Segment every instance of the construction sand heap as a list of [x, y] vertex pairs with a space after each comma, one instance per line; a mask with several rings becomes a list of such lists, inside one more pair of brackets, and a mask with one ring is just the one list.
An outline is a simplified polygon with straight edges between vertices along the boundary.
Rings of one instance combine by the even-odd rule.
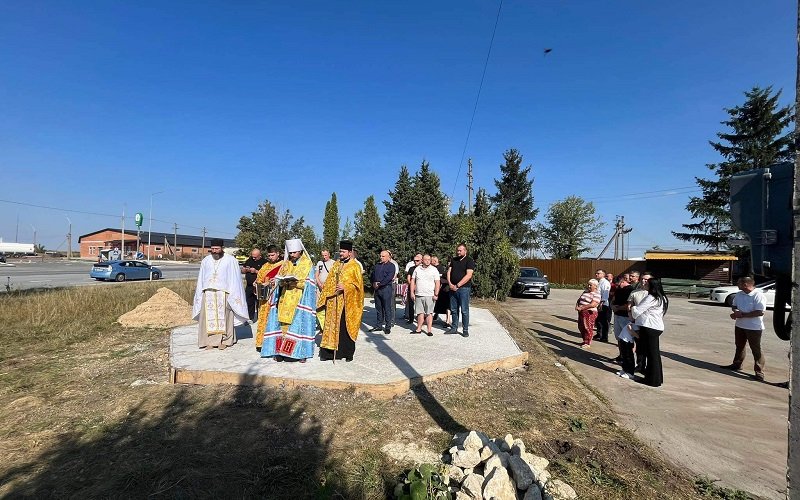
[[118, 321], [122, 326], [130, 328], [142, 327], [149, 328], [169, 328], [193, 323], [191, 312], [192, 308], [182, 297], [170, 289], [162, 287], [148, 300], [135, 308], [119, 317]]

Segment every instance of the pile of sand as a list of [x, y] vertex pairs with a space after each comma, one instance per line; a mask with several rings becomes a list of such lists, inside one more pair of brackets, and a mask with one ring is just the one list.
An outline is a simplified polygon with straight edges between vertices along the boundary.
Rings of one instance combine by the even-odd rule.
[[122, 326], [132, 328], [138, 327], [153, 328], [167, 328], [189, 324], [193, 322], [191, 315], [192, 308], [185, 300], [172, 290], [162, 287], [148, 300], [138, 306], [133, 310], [119, 317], [118, 321]]

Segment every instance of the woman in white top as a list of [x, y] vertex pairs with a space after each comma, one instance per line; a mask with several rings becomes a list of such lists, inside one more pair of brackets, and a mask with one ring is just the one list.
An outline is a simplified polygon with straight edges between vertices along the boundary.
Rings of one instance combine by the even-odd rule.
[[668, 299], [665, 294], [660, 279], [651, 277], [644, 284], [644, 288], [648, 291], [648, 295], [643, 298], [639, 303], [631, 308], [631, 316], [638, 327], [639, 337], [639, 347], [644, 353], [644, 383], [654, 387], [659, 387], [663, 382], [663, 374], [660, 354], [659, 339], [664, 329], [663, 317], [666, 313], [668, 308]]

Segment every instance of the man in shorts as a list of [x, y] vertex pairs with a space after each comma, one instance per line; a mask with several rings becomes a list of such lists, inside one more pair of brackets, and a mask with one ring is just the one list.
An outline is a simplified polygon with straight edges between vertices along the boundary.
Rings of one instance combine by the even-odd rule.
[[425, 253], [422, 257], [421, 264], [414, 269], [410, 283], [411, 297], [414, 302], [414, 309], [417, 314], [417, 325], [416, 329], [413, 333], [417, 334], [422, 333], [423, 320], [427, 326], [426, 335], [432, 336], [432, 329], [434, 306], [437, 299], [440, 287], [440, 275], [438, 269], [431, 265], [431, 256]]

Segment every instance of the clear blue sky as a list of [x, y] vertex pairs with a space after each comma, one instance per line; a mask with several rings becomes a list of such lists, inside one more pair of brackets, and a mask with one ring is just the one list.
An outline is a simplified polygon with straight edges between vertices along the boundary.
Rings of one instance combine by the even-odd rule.
[[[35, 226], [40, 244], [63, 249], [68, 216], [76, 236], [105, 226], [118, 227], [121, 219], [18, 205], [7, 201], [106, 214], [120, 214], [148, 213], [151, 192], [155, 192], [153, 230], [170, 232], [175, 221], [181, 233], [196, 234], [203, 225], [219, 236], [234, 237], [239, 216], [250, 213], [265, 198], [307, 219], [320, 232], [325, 203], [335, 190], [344, 224], [370, 194], [385, 200], [403, 163], [413, 171], [427, 158], [456, 206], [466, 198], [466, 162], [457, 174], [499, 2], [462, 0], [436, 2], [206, 2], [48, 2], [6, 1], [0, 7], [0, 187], [0, 237], [13, 241], [30, 242]], [[631, 256], [657, 244], [665, 248], [690, 248], [669, 233], [690, 219], [684, 208], [695, 176], [710, 176], [704, 164], [719, 160], [707, 142], [720, 130], [725, 108], [742, 103], [744, 91], [758, 84], [784, 90], [783, 104], [794, 102], [796, 12], [791, 2], [738, 0], [657, 2], [568, 0], [504, 0], [467, 153], [473, 160], [476, 186], [493, 190], [504, 150], [517, 147], [533, 167], [535, 200], [543, 215], [550, 203], [574, 194], [593, 201], [611, 229], [615, 215], [624, 215], [631, 232]], [[651, 198], [624, 199], [632, 194], [655, 191]]]

